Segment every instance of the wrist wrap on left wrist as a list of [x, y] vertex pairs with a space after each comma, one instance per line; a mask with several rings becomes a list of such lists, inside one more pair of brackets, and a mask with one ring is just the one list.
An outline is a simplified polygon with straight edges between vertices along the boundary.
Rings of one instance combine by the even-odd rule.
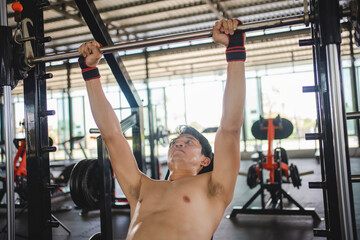
[[101, 77], [99, 71], [97, 67], [90, 67], [86, 65], [86, 57], [80, 56], [78, 60], [80, 68], [82, 69], [82, 75], [84, 80], [87, 81], [94, 79], [99, 78]]
[[[245, 33], [243, 31], [237, 30], [235, 30], [233, 35], [228, 35], [229, 41], [229, 43], [226, 50], [226, 58], [228, 62], [233, 61], [245, 61], [246, 59], [246, 50], [244, 46]], [[239, 24], [243, 24], [239, 21], [238, 19]]]

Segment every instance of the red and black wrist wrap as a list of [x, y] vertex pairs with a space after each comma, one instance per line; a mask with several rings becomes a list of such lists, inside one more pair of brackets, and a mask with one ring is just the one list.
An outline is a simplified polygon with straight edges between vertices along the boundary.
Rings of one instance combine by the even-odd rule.
[[[228, 35], [229, 40], [229, 44], [226, 50], [226, 56], [227, 62], [236, 61], [245, 61], [246, 59], [246, 51], [244, 45], [245, 34], [243, 31], [237, 30], [236, 30], [233, 35]], [[239, 22], [240, 24], [242, 23], [240, 22]]]
[[85, 61], [86, 59], [86, 57], [80, 56], [78, 60], [80, 68], [82, 69], [82, 75], [84, 80], [87, 81], [98, 78], [100, 78], [100, 74], [99, 71], [97, 67], [91, 67], [87, 66]]

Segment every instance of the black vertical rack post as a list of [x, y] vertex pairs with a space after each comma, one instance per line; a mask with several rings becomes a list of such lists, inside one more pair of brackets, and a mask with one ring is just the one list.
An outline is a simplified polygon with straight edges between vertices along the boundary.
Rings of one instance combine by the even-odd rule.
[[112, 226], [112, 222], [111, 211], [113, 199], [114, 198], [111, 185], [113, 184], [113, 175], [109, 155], [105, 145], [101, 136], [97, 137], [98, 164], [100, 176], [100, 193], [101, 197], [100, 198], [101, 232], [101, 239], [106, 240], [113, 240]]
[[309, 183], [309, 188], [321, 188], [323, 192], [325, 215], [325, 229], [314, 229], [314, 235], [324, 237], [328, 239], [357, 239], [356, 232], [354, 209], [350, 170], [350, 163], [348, 151], [348, 142], [342, 83], [341, 59], [340, 54], [341, 33], [340, 24], [340, 9], [338, 0], [312, 0], [310, 5], [314, 19], [312, 23], [312, 38], [314, 61], [315, 83], [314, 92], [317, 92], [318, 134], [308, 134], [306, 139], [315, 139], [319, 140], [320, 146], [320, 156], [322, 177], [321, 182], [313, 182]]
[[[48, 132], [48, 125], [47, 116], [53, 115], [53, 112], [47, 110], [46, 86], [46, 79], [52, 75], [46, 74], [44, 62], [36, 65], [29, 73], [28, 77], [24, 81], [25, 125], [26, 148], [27, 164], [27, 182], [28, 196], [28, 238], [36, 240], [52, 240], [52, 227], [58, 227], [60, 224], [51, 217], [51, 206], [50, 191], [54, 188], [50, 184], [49, 153], [57, 149], [54, 147], [49, 147]], [[33, 50], [35, 56], [45, 56], [44, 35], [43, 8], [49, 5], [49, 1], [33, 0], [21, 0], [24, 9], [22, 13], [22, 18], [29, 18], [32, 22], [34, 26], [29, 26], [29, 36], [35, 36], [36, 40], [31, 42]]]

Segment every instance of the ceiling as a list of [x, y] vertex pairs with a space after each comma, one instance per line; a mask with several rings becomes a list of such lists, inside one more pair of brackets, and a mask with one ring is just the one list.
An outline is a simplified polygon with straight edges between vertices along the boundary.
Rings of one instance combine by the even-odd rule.
[[[100, 13], [102, 19], [106, 25], [114, 43], [139, 40], [173, 34], [210, 29], [217, 20], [230, 17], [237, 18], [246, 23], [293, 16], [303, 14], [304, 9], [302, 0], [183, 0], [94, 0], [95, 4]], [[195, 41], [169, 45], [149, 49], [148, 66], [149, 79], [151, 80], [196, 72], [222, 70], [226, 68], [224, 48], [213, 43], [210, 39], [202, 41]], [[299, 47], [298, 43], [300, 39], [310, 38], [310, 29], [303, 25], [291, 26], [273, 30], [264, 30], [247, 33], [247, 68], [276, 63], [288, 63], [294, 61], [312, 60], [312, 47]], [[44, 22], [45, 36], [52, 36], [52, 41], [46, 44], [46, 54], [62, 53], [76, 50], [80, 44], [93, 38], [74, 1], [60, 0], [50, 0], [50, 6], [44, 9]], [[121, 52], [122, 59], [130, 76], [133, 81], [143, 81], [146, 77], [145, 56], [142, 49]], [[63, 89], [67, 87], [67, 74], [66, 65], [60, 62], [50, 64], [46, 71], [53, 73], [54, 78], [47, 80], [47, 89]], [[76, 63], [70, 63], [71, 87], [83, 86], [83, 81]], [[348, 31], [343, 30], [342, 55], [350, 55], [349, 36]], [[102, 62], [100, 66], [101, 75], [111, 82], [115, 80], [106, 64]], [[9, 25], [15, 28], [14, 15], [11, 9], [11, 1], [8, 1], [8, 18]], [[13, 90], [14, 94], [22, 93], [21, 83]], [[346, 5], [349, 1], [340, 1], [342, 5]], [[359, 50], [355, 47], [355, 53], [359, 54]]]

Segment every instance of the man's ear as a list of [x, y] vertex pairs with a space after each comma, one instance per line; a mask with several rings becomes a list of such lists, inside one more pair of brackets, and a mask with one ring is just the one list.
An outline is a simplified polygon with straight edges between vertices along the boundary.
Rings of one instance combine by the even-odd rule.
[[211, 161], [209, 157], [206, 157], [204, 156], [201, 162], [201, 166], [206, 167], [211, 163]]

